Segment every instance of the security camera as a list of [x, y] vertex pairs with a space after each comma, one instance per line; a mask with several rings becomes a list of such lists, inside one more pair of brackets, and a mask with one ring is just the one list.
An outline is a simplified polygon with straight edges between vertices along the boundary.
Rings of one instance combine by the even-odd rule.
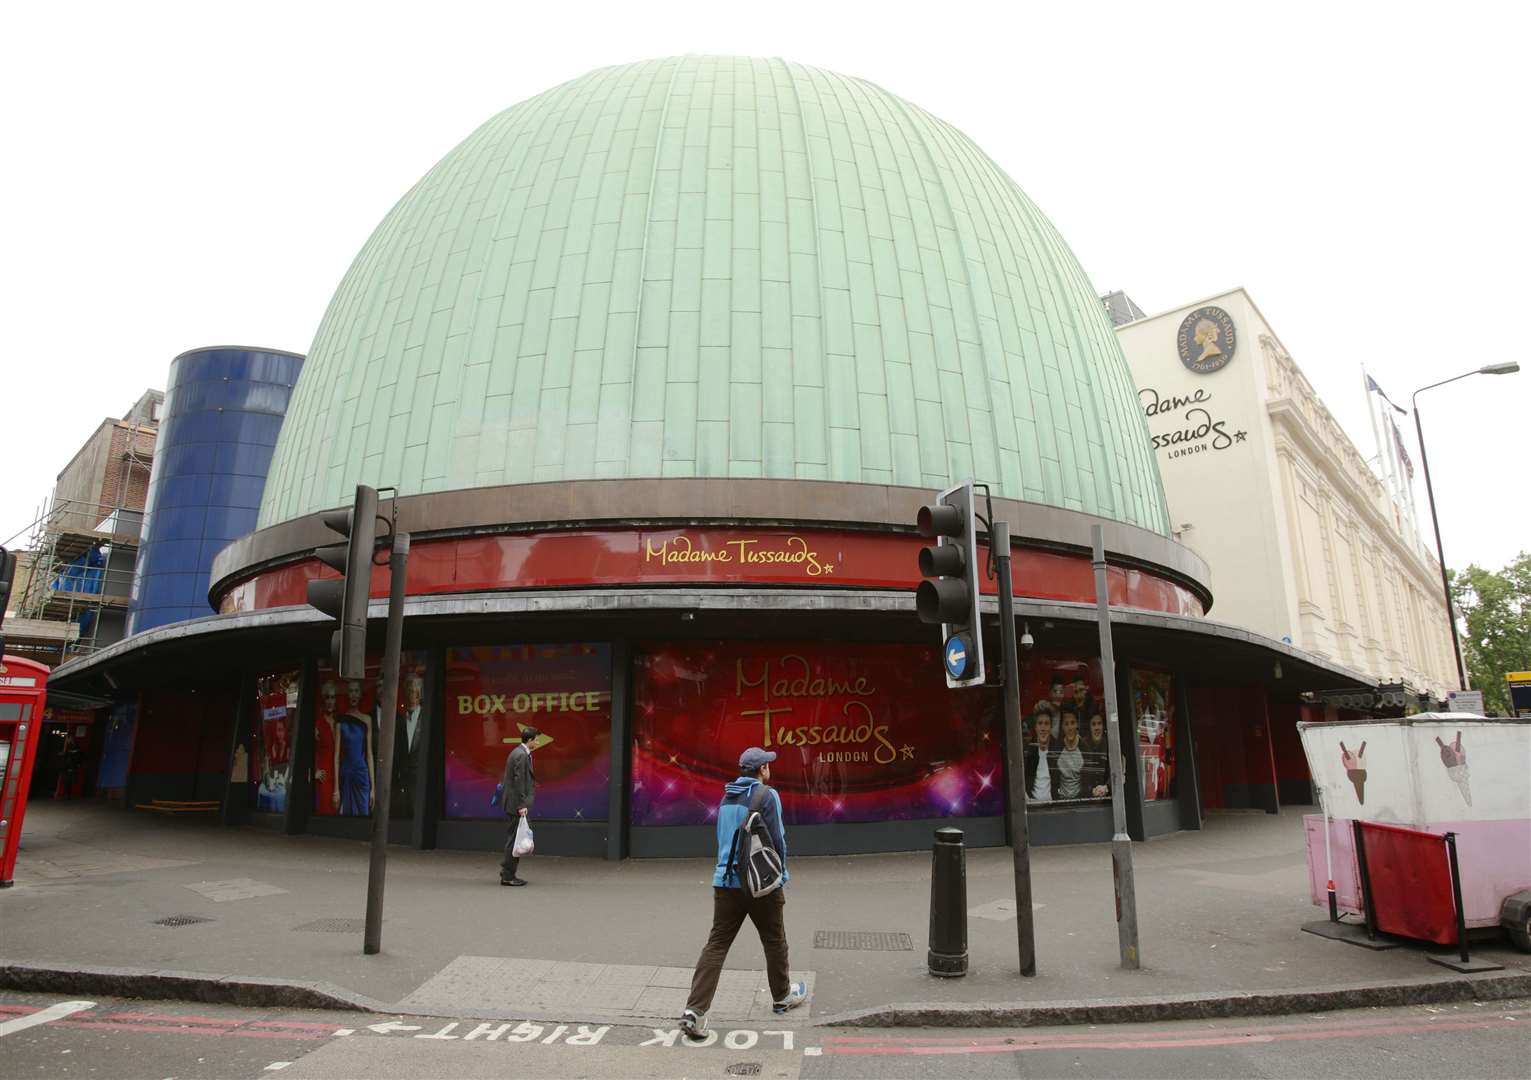
[[1023, 629], [1023, 633], [1019, 640], [1020, 647], [1024, 650], [1031, 650], [1034, 646], [1034, 640], [1029, 631], [1029, 625]]

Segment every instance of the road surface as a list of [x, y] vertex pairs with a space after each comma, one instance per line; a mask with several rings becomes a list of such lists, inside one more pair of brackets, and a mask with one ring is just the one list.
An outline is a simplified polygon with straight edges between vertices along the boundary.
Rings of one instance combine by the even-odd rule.
[[227, 1078], [298, 1080], [529, 1077], [569, 1080], [576, 1078], [760, 1077], [764, 1080], [847, 1080], [851, 1078], [1128, 1077], [1343, 1077], [1349, 1080], [1406, 1080], [1411, 1077], [1516, 1078], [1531, 1076], [1531, 1001], [1365, 1010], [1248, 1020], [1022, 1029], [864, 1029], [724, 1026], [701, 1045], [688, 1044], [673, 1028], [389, 1016], [341, 1012], [292, 1011], [135, 1000], [73, 1000], [51, 995], [0, 992], [0, 1073], [6, 1077]]

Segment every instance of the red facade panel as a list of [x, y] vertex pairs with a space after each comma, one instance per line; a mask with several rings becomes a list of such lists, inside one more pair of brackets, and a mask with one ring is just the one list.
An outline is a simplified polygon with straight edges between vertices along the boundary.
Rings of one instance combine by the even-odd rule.
[[[586, 530], [422, 540], [411, 547], [407, 591], [411, 595], [531, 588], [709, 584], [913, 589], [918, 583], [917, 550], [927, 542], [910, 535], [817, 530], [671, 529]], [[1017, 595], [1040, 599], [1090, 603], [1094, 601], [1093, 571], [1086, 556], [1022, 549], [1014, 551], [1012, 565]], [[222, 598], [221, 611], [244, 611], [303, 604], [308, 580], [334, 573], [314, 560], [262, 572], [233, 588]], [[1111, 567], [1108, 574], [1111, 604], [1196, 617], [1203, 614], [1202, 604], [1188, 588], [1143, 570]], [[372, 597], [387, 596], [387, 567], [376, 567], [372, 576]], [[994, 593], [995, 581], [982, 579], [983, 591]]]

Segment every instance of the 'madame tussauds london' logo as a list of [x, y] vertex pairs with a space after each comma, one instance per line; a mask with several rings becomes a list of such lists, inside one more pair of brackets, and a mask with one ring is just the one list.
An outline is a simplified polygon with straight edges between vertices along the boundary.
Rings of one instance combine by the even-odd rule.
[[1230, 362], [1235, 352], [1236, 340], [1234, 325], [1228, 313], [1221, 308], [1210, 306], [1194, 310], [1186, 316], [1180, 325], [1177, 337], [1177, 345], [1180, 358], [1186, 368], [1199, 374], [1206, 374], [1218, 371]]

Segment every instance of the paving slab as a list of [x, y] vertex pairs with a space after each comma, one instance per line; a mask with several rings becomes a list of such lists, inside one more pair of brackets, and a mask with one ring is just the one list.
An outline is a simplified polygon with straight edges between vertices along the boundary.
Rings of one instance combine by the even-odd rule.
[[[398, 1003], [402, 1009], [423, 1013], [442, 1011], [489, 1016], [554, 1013], [567, 1009], [571, 1015], [624, 1018], [630, 1020], [673, 1020], [684, 1009], [690, 983], [691, 970], [640, 965], [537, 961], [502, 957], [460, 956]], [[724, 970], [710, 1014], [715, 1021], [743, 1021], [771, 1016], [772, 999], [762, 971]], [[815, 972], [794, 970], [793, 978], [813, 987]], [[811, 1014], [807, 1005], [799, 1013], [804, 1018]]]

